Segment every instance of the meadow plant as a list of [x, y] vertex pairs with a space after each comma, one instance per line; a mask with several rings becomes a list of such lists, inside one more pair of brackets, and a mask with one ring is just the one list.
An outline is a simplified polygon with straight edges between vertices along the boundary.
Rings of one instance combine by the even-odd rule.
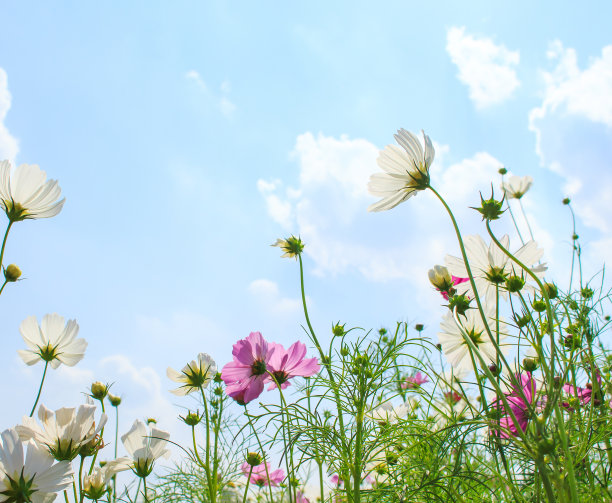
[[[612, 501], [612, 400], [612, 357], [602, 341], [611, 319], [604, 312], [610, 306], [603, 273], [589, 279], [583, 278], [582, 257], [571, 200], [564, 199], [572, 220], [572, 255], [567, 288], [547, 277], [546, 251], [538, 246], [522, 203], [534, 180], [530, 177], [506, 177], [506, 168], [500, 168], [501, 200], [494, 190], [474, 208], [483, 218], [483, 235], [463, 235], [451, 207], [432, 184], [429, 171], [435, 156], [433, 141], [401, 129], [377, 159], [382, 172], [372, 175], [368, 190], [380, 199], [368, 208], [373, 212], [388, 211], [424, 191], [431, 192], [452, 223], [460, 255], [447, 255], [443, 264], [432, 264], [428, 274], [433, 295], [446, 309], [436, 338], [420, 323], [398, 322], [388, 328], [369, 330], [334, 321], [326, 335], [315, 332], [309, 315], [304, 272], [305, 245], [298, 235], [276, 240], [284, 258], [294, 259], [305, 321], [303, 341], [295, 339], [287, 349], [256, 330], [233, 344], [232, 359], [219, 370], [213, 357], [203, 352], [179, 371], [168, 368], [167, 377], [178, 386], [170, 391], [184, 401], [185, 413], [179, 416], [193, 440], [188, 446], [177, 445], [166, 431], [137, 419], [121, 438], [129, 457], [118, 457], [120, 396], [110, 393], [111, 385], [94, 381], [87, 394], [87, 404], [52, 411], [40, 404], [47, 370], [80, 362], [88, 344], [77, 337], [79, 325], [56, 314], [26, 318], [19, 329], [27, 347], [18, 353], [28, 366], [44, 362], [43, 376], [31, 411], [21, 424], [3, 431], [0, 449], [0, 502], [47, 502], [61, 494], [66, 503], [159, 501], [332, 503], [399, 502], [573, 502]], [[0, 202], [9, 220], [0, 256], [6, 285], [18, 281], [22, 273], [14, 263], [4, 268], [3, 259], [10, 227], [21, 220], [54, 216], [62, 209], [59, 186], [35, 166], [21, 166], [13, 172], [7, 162], [0, 164]], [[114, 455], [105, 461], [106, 404], [114, 408]], [[521, 246], [510, 246], [510, 236], [495, 233], [496, 222], [509, 214]], [[156, 469], [160, 458], [169, 456], [172, 443], [185, 455], [171, 468]], [[132, 473], [132, 480], [118, 489], [118, 472]], [[516, 204], [530, 236], [521, 235]]]

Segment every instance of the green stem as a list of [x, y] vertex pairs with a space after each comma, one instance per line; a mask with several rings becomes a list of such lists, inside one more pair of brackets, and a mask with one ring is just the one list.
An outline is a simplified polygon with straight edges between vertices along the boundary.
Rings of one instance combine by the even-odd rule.
[[245, 406], [245, 416], [246, 416], [257, 441], [261, 453], [268, 482], [268, 487], [270, 498], [271, 503], [273, 499], [272, 489], [270, 481], [268, 466], [264, 452], [263, 446], [260, 439], [256, 429], [253, 424], [250, 414], [248, 412], [246, 405]]
[[[119, 423], [118, 406], [115, 406], [116, 412], [116, 420], [115, 424], [116, 428], [115, 434], [114, 457], [116, 459], [117, 459], [118, 451], [118, 433]], [[117, 497], [116, 488], [116, 484], [117, 474], [113, 475], [113, 502], [116, 502]]]
[[148, 503], [147, 487], [146, 478], [145, 476], [143, 479], [142, 477], [143, 484], [143, 488], [144, 502], [147, 503]]
[[[99, 450], [98, 448], [94, 453], [91, 464], [89, 468], [88, 475], [91, 475], [93, 471]], [[102, 413], [104, 414], [105, 412], [104, 401], [103, 399], [99, 399], [99, 401], [101, 405]], [[102, 441], [104, 433], [104, 427], [103, 427], [100, 432], [100, 437], [102, 443]]]
[[243, 497], [242, 503], [246, 503], [246, 499], [247, 497], [250, 480], [253, 470], [253, 466], [251, 465], [249, 473], [247, 480]]
[[46, 374], [49, 362], [50, 361], [45, 361], [45, 365], [42, 378], [41, 381], [35, 401], [31, 411], [29, 417], [32, 417], [34, 413], [36, 407], [40, 398], [41, 393]]
[[[206, 447], [205, 451], [206, 459], [206, 471], [208, 480], [209, 490], [209, 495], [212, 503], [216, 503], [216, 489], [215, 484], [216, 480], [216, 474], [210, 474], [210, 419], [208, 409], [207, 400], [204, 391], [203, 387], [200, 387], [203, 403], [205, 413], [206, 431]], [[194, 449], [196, 448], [194, 444]], [[195, 442], [195, 436], [194, 439]]]
[[85, 459], [82, 455], [81, 458], [79, 466], [79, 496], [80, 494], [79, 502], [82, 503], [84, 499], [84, 495], [82, 487], [83, 476], [82, 475], [83, 467]]
[[530, 234], [531, 240], [534, 240], [534, 236], [526, 214], [522, 203], [522, 199], [520, 198], [517, 200], [519, 201], [519, 205], [521, 209], [523, 216], [528, 228]]
[[13, 221], [9, 221], [3, 240], [2, 245], [0, 252], [0, 269], [2, 269], [4, 253], [7, 240], [9, 232], [13, 223]]

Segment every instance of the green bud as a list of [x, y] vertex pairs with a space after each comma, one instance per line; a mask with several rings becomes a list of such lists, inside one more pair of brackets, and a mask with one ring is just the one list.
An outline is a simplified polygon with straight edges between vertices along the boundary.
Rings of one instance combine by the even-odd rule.
[[518, 327], [518, 328], [522, 328], [528, 325], [530, 321], [530, 316], [527, 314], [523, 316], [515, 316], [515, 321]]
[[525, 283], [524, 279], [518, 276], [511, 276], [506, 279], [505, 286], [509, 293], [514, 293], [518, 292], [524, 287]]
[[449, 298], [449, 302], [448, 306], [451, 311], [455, 311], [456, 309], [458, 315], [465, 315], [465, 312], [470, 308], [470, 304], [471, 300], [464, 294], [460, 295], [455, 295]]
[[414, 327], [417, 332], [422, 332], [424, 328], [424, 325], [422, 324], [416, 324], [415, 327]]
[[121, 397], [113, 395], [109, 393], [108, 396], [108, 398], [112, 406], [117, 407], [120, 405], [122, 400]]
[[259, 465], [262, 464], [263, 460], [261, 454], [260, 454], [256, 452], [248, 452], [247, 456], [246, 457], [246, 461], [250, 466], [254, 467]]
[[99, 400], [103, 400], [108, 394], [109, 386], [102, 383], [98, 381], [91, 384], [91, 394], [92, 398]]
[[499, 174], [503, 175], [507, 174], [507, 169], [504, 167], [503, 167], [498, 170]]
[[589, 288], [583, 288], [581, 291], [581, 296], [585, 299], [589, 299], [593, 297], [593, 290]]
[[572, 236], [572, 239], [575, 241], [579, 239], [579, 235], [578, 235], [574, 233]]
[[187, 425], [192, 427], [197, 425], [201, 422], [202, 418], [202, 416], [198, 411], [194, 412], [190, 411], [184, 416], [179, 416], [180, 419]]
[[150, 418], [152, 417], [148, 418], [147, 417], [146, 423], [147, 421], [147, 425], [153, 424], [157, 424], [157, 420], [154, 418]]
[[489, 366], [488, 368], [492, 375], [495, 376], [499, 375], [500, 371], [499, 367], [494, 363], [490, 365]]
[[528, 372], [532, 372], [536, 370], [538, 365], [537, 360], [538, 359], [532, 358], [524, 358], [523, 361], [523, 368]]
[[346, 346], [342, 346], [340, 350], [340, 352], [341, 356], [345, 357], [348, 356], [349, 352], [349, 350]]
[[340, 325], [340, 323], [338, 323], [334, 325], [332, 329], [332, 332], [334, 336], [339, 337], [343, 336], [345, 334], [345, 330], [344, 329], [345, 325]]
[[558, 297], [558, 290], [556, 286], [552, 283], [544, 283], [543, 287], [547, 294], [549, 299], [554, 299]]
[[223, 393], [223, 388], [219, 386], [214, 388], [213, 393], [218, 396], [221, 396]]
[[22, 273], [22, 272], [18, 266], [14, 264], [11, 264], [5, 268], [4, 271], [5, 280], [8, 282], [16, 282], [20, 277]]
[[565, 205], [569, 205], [570, 203], [570, 198], [567, 198], [567, 197], [563, 199], [562, 202]]
[[215, 383], [219, 383], [223, 382], [220, 372], [217, 372], [214, 377], [213, 380]]
[[381, 336], [385, 336], [387, 333], [387, 329], [383, 328], [380, 328], [379, 331], [378, 331]]
[[486, 200], [480, 194], [481, 200], [481, 207], [471, 207], [482, 215], [482, 219], [489, 221], [498, 219], [503, 214], [504, 210], [502, 211], [503, 201], [498, 201], [494, 199], [493, 191], [492, 189], [491, 198]]
[[546, 302], [542, 300], [533, 300], [532, 305], [533, 309], [537, 312], [544, 312], [546, 309]]

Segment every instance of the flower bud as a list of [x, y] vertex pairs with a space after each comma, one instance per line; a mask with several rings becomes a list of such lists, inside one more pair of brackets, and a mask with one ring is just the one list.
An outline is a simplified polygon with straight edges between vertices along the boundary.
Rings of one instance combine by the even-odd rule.
[[518, 328], [522, 328], [528, 325], [530, 321], [530, 319], [529, 315], [526, 315], [522, 316], [515, 316], [515, 321], [518, 327]]
[[528, 372], [532, 372], [536, 370], [538, 365], [537, 360], [538, 359], [532, 358], [524, 358], [523, 361], [523, 368]]
[[146, 423], [147, 421], [147, 425], [153, 424], [157, 424], [157, 420], [154, 418], [150, 418], [152, 417], [148, 418], [147, 417]]
[[259, 453], [253, 452], [248, 452], [247, 456], [246, 457], [246, 461], [250, 466], [254, 467], [260, 465], [263, 461], [262, 457]]
[[194, 412], [190, 411], [183, 417], [184, 416], [179, 416], [179, 417], [186, 425], [194, 427], [195, 426], [200, 423], [202, 419], [202, 415], [198, 413], [198, 411]]
[[109, 386], [104, 384], [99, 381], [97, 381], [91, 384], [91, 394], [92, 398], [99, 400], [103, 400], [107, 395], [109, 390]]
[[544, 283], [543, 287], [547, 294], [549, 299], [554, 299], [558, 297], [558, 290], [556, 286], [552, 283]]
[[482, 219], [489, 221], [499, 219], [505, 210], [502, 210], [503, 202], [501, 201], [495, 200], [492, 192], [491, 198], [486, 200], [480, 194], [481, 200], [481, 207], [471, 207], [482, 215]]
[[424, 328], [424, 325], [422, 324], [416, 324], [415, 327], [414, 327], [417, 332], [422, 332]]
[[458, 315], [465, 315], [465, 312], [470, 308], [470, 304], [471, 300], [464, 294], [460, 295], [455, 295], [449, 298], [449, 302], [448, 306], [451, 311], [455, 311], [456, 309]]
[[569, 197], [568, 199], [567, 197], [563, 199], [562, 202], [565, 205], [569, 205], [571, 201]]
[[112, 406], [117, 407], [121, 404], [121, 397], [117, 396], [114, 395], [109, 393], [108, 396], [108, 398]]
[[507, 169], [504, 167], [503, 167], [498, 170], [499, 174], [503, 175], [507, 174]]
[[344, 357], [348, 356], [349, 352], [348, 348], [346, 346], [342, 346], [340, 350], [340, 354]]
[[544, 312], [546, 309], [546, 304], [544, 301], [540, 300], [534, 300], [532, 303], [532, 305], [533, 309], [537, 312]]
[[223, 382], [222, 380], [221, 373], [219, 372], [217, 372], [214, 377], [213, 380], [215, 383], [219, 383]]
[[213, 393], [218, 396], [221, 396], [223, 393], [223, 388], [219, 386], [214, 388]]
[[387, 333], [387, 329], [385, 328], [380, 328], [379, 331], [378, 331], [381, 336], [385, 336]]
[[4, 269], [4, 273], [5, 279], [8, 282], [16, 282], [20, 277], [22, 273], [22, 272], [18, 266], [14, 264], [10, 264]]
[[436, 265], [433, 269], [428, 270], [428, 276], [431, 283], [435, 288], [441, 292], [448, 292], [453, 286], [453, 282], [450, 274], [447, 268], [441, 265]]
[[579, 239], [579, 235], [578, 235], [574, 233], [572, 236], [572, 239], [575, 241]]
[[583, 288], [581, 291], [581, 296], [585, 299], [589, 299], [593, 297], [593, 290], [589, 288]]
[[334, 336], [339, 337], [343, 336], [345, 333], [344, 326], [346, 325], [340, 325], [340, 323], [336, 323], [332, 328], [332, 332]]
[[515, 293], [520, 291], [524, 287], [525, 283], [524, 279], [519, 276], [514, 275], [507, 278], [505, 284], [507, 290], [511, 293]]
[[494, 363], [490, 365], [489, 366], [488, 368], [492, 375], [495, 376], [499, 375], [500, 371], [499, 367]]

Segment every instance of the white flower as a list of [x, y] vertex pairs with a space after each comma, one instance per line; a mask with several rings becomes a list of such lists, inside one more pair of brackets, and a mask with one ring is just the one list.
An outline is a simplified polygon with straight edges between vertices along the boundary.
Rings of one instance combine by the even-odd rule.
[[94, 500], [102, 499], [102, 498], [106, 492], [106, 488], [109, 481], [114, 475], [122, 471], [130, 469], [131, 465], [131, 458], [123, 457], [108, 462], [102, 467], [96, 467], [91, 474], [85, 473], [83, 477], [82, 486], [83, 491], [88, 498]]
[[367, 417], [376, 422], [382, 425], [393, 424], [397, 423], [401, 419], [405, 418], [408, 414], [414, 412], [418, 406], [418, 403], [413, 399], [409, 402], [407, 402], [394, 406], [389, 402], [385, 402], [376, 408], [370, 411]]
[[62, 192], [56, 180], [46, 180], [46, 173], [36, 165], [29, 165], [23, 164], [17, 167], [11, 176], [11, 164], [6, 160], [0, 163], [0, 206], [6, 213], [11, 222], [27, 219], [47, 218], [57, 215], [62, 209], [65, 199], [57, 201]]
[[82, 338], [76, 339], [79, 328], [76, 320], [69, 320], [66, 324], [63, 317], [55, 313], [45, 315], [39, 327], [35, 316], [30, 316], [22, 322], [19, 329], [23, 339], [30, 349], [24, 350], [18, 350], [18, 354], [27, 365], [33, 365], [40, 361], [48, 361], [52, 368], [57, 368], [62, 363], [68, 366], [75, 366], [83, 357], [88, 343]]
[[131, 468], [137, 476], [144, 478], [150, 474], [155, 460], [162, 456], [166, 458], [170, 457], [170, 452], [167, 448], [167, 442], [170, 437], [169, 433], [154, 427], [149, 431], [142, 421], [136, 420], [130, 430], [120, 438], [133, 460]]
[[[500, 285], [499, 292], [503, 298], [507, 298], [507, 292], [503, 286], [508, 277], [514, 275], [521, 277], [527, 282], [532, 278], [513, 261], [492, 241], [488, 247], [480, 235], [471, 235], [464, 238], [464, 242], [466, 253], [479, 296], [484, 297], [485, 302], [489, 304], [495, 304], [496, 285]], [[537, 247], [537, 243], [532, 239], [512, 254], [540, 278], [547, 269], [545, 264], [534, 265], [540, 260], [543, 254], [543, 250]], [[463, 258], [446, 255], [445, 260], [450, 275], [467, 279], [468, 275]], [[454, 285], [459, 294], [467, 293], [470, 298], [474, 296], [470, 281]], [[509, 249], [509, 237], [505, 235], [499, 240], [504, 249]]]
[[[0, 502], [10, 502], [29, 501], [33, 503], [47, 503], [55, 500], [56, 494], [69, 486], [72, 482], [73, 471], [69, 462], [65, 461], [54, 464], [54, 459], [49, 454], [45, 448], [30, 441], [23, 443], [14, 429], [8, 429], [1, 433], [0, 452]], [[26, 448], [26, 453], [24, 457], [24, 444]]]
[[431, 417], [435, 423], [436, 429], [439, 430], [457, 421], [470, 418], [471, 414], [470, 403], [462, 396], [454, 391], [444, 392], [444, 397], [434, 399], [431, 404], [433, 414]]
[[[440, 331], [438, 335], [442, 350], [452, 367], [460, 372], [468, 372], [473, 370], [473, 366], [469, 348], [462, 332], [466, 333], [487, 364], [496, 361], [496, 349], [489, 336], [478, 309], [468, 309], [464, 316], [459, 315], [458, 320], [462, 323], [460, 328], [451, 312], [447, 312], [440, 325]], [[485, 315], [490, 327], [495, 327], [495, 316], [494, 311], [485, 307]], [[476, 365], [480, 368], [480, 362], [477, 355], [473, 355]], [[506, 334], [500, 332], [500, 341], [505, 340]]]
[[78, 410], [74, 408], [61, 408], [54, 412], [42, 405], [39, 408], [38, 415], [42, 426], [32, 417], [23, 417], [22, 424], [15, 427], [22, 441], [32, 439], [48, 448], [53, 457], [59, 461], [66, 460], [70, 461], [77, 456], [82, 448], [96, 437], [107, 421], [107, 416], [102, 413], [99, 423], [95, 426], [96, 405], [85, 404], [79, 406]]
[[522, 198], [524, 194], [528, 191], [531, 186], [533, 182], [533, 178], [530, 176], [518, 177], [520, 176], [512, 176], [506, 181], [502, 182], [501, 188], [509, 199], [518, 199]]
[[369, 211], [381, 211], [391, 209], [412, 196], [418, 191], [426, 189], [429, 185], [429, 169], [434, 159], [435, 152], [430, 138], [423, 132], [424, 142], [424, 149], [417, 136], [401, 128], [394, 136], [396, 140], [403, 149], [393, 145], [388, 145], [380, 152], [377, 162], [384, 173], [376, 173], [371, 176], [368, 186], [370, 194], [383, 198], [368, 208]]
[[176, 395], [183, 396], [195, 391], [199, 391], [202, 388], [206, 388], [217, 372], [217, 367], [215, 362], [210, 355], [203, 353], [199, 353], [197, 359], [188, 364], [179, 372], [169, 367], [167, 370], [167, 377], [174, 381], [182, 385], [178, 388], [170, 391]]

